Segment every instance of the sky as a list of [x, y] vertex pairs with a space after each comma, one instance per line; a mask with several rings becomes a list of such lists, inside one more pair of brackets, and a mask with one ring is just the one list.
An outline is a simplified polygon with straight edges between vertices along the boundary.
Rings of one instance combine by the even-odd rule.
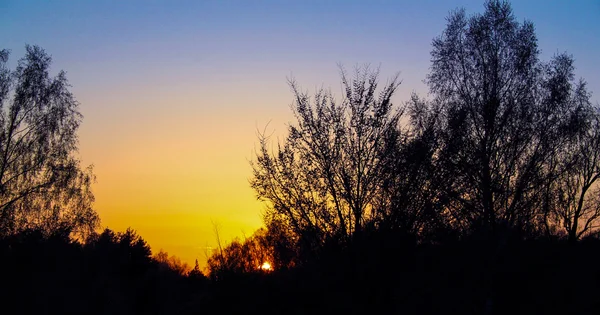
[[[0, 0], [0, 49], [11, 49], [11, 66], [24, 54], [26, 44], [39, 45], [53, 57], [52, 71], [65, 70], [84, 119], [79, 131], [79, 154], [84, 165], [93, 164], [97, 180], [93, 188], [102, 225], [118, 231], [133, 227], [151, 246], [154, 253], [162, 249], [192, 265], [197, 258], [202, 266], [210, 249], [216, 246], [215, 229], [224, 242], [250, 235], [263, 224], [261, 215], [265, 208], [248, 184], [253, 172], [249, 164], [257, 144], [257, 132], [266, 129], [276, 138], [285, 136], [286, 126], [293, 119], [290, 109], [293, 99], [287, 80], [292, 77], [307, 91], [312, 92], [321, 87], [340, 92], [338, 63], [350, 69], [356, 65], [370, 64], [381, 69], [381, 81], [399, 72], [402, 83], [394, 99], [397, 104], [408, 101], [411, 91], [426, 96], [427, 90], [423, 80], [428, 72], [432, 39], [443, 32], [449, 12], [463, 6], [469, 14], [483, 11], [483, 1], [141, 1], [56, 1]], [[577, 76], [586, 79], [590, 90], [600, 93], [600, 68], [597, 57], [600, 48], [600, 0], [528, 0], [512, 2], [512, 6], [518, 21], [529, 20], [535, 24], [542, 59], [547, 60], [554, 54], [566, 51], [574, 56]], [[600, 94], [592, 94], [593, 101], [598, 103]]]

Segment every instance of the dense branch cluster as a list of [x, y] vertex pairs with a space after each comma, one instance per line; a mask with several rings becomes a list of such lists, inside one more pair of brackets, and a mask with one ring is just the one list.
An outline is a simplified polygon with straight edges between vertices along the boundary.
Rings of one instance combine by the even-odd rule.
[[592, 104], [584, 80], [574, 80], [573, 58], [566, 54], [557, 54], [548, 62], [540, 61], [533, 23], [516, 21], [508, 2], [488, 1], [484, 13], [467, 17], [463, 9], [452, 13], [444, 33], [433, 40], [432, 65], [427, 80], [431, 97], [424, 99], [416, 95], [401, 107], [392, 106], [391, 98], [399, 84], [396, 76], [378, 91], [378, 72], [360, 67], [351, 81], [342, 69], [343, 98], [338, 101], [330, 91], [321, 89], [312, 97], [301, 90], [294, 80], [290, 82], [294, 98], [293, 111], [296, 121], [290, 124], [287, 137], [273, 149], [269, 137], [260, 135], [260, 147], [252, 164], [254, 173], [251, 183], [259, 198], [270, 204], [265, 216], [267, 226], [282, 226], [300, 251], [316, 252], [329, 242], [347, 243], [366, 230], [397, 230], [414, 236], [422, 242], [434, 242], [475, 236], [501, 243], [512, 237], [524, 238], [565, 236], [573, 241], [597, 232], [600, 207], [597, 180], [600, 175], [600, 111]]
[[94, 178], [91, 168], [82, 168], [79, 160], [74, 156], [78, 146], [77, 133], [82, 117], [78, 110], [78, 103], [70, 92], [65, 73], [61, 71], [56, 77], [50, 78], [49, 73], [51, 58], [38, 46], [26, 46], [26, 56], [19, 61], [15, 71], [10, 71], [7, 66], [9, 53], [5, 50], [0, 51], [0, 235], [10, 235], [28, 229], [42, 229], [48, 233], [66, 228], [83, 235], [89, 234], [97, 226], [99, 219], [92, 207], [94, 199], [91, 188]]

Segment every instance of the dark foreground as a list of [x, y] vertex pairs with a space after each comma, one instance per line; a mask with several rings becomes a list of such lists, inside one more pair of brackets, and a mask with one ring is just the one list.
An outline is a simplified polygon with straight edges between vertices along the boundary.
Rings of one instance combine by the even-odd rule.
[[511, 242], [493, 249], [478, 242], [466, 241], [443, 245], [416, 245], [410, 241], [400, 242], [370, 240], [350, 249], [329, 251], [305, 266], [265, 273], [221, 274], [218, 280], [212, 280], [197, 272], [185, 273], [175, 270], [151, 257], [148, 246], [132, 237], [100, 237], [83, 245], [60, 235], [46, 237], [34, 231], [2, 240], [0, 261], [2, 285], [0, 313], [5, 314], [336, 314], [382, 313], [407, 314], [597, 314], [599, 310], [600, 240], [590, 239], [571, 244], [561, 241], [540, 240]]

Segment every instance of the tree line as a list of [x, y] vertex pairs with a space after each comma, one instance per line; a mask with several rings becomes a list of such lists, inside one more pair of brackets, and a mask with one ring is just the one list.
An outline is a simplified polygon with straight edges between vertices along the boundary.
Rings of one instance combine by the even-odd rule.
[[574, 58], [566, 53], [555, 54], [549, 61], [541, 61], [533, 23], [517, 21], [508, 2], [488, 1], [483, 14], [467, 16], [464, 10], [453, 11], [443, 34], [433, 40], [430, 72], [425, 79], [430, 89], [428, 98], [413, 94], [409, 101], [399, 106], [392, 105], [392, 97], [399, 83], [396, 75], [380, 88], [378, 73], [366, 67], [358, 68], [351, 79], [342, 67], [340, 75], [345, 94], [338, 100], [329, 90], [321, 89], [312, 96], [304, 92], [293, 79], [290, 84], [294, 97], [293, 110], [295, 121], [289, 125], [287, 138], [275, 145], [265, 134], [259, 137], [260, 147], [252, 164], [254, 172], [251, 183], [259, 199], [269, 203], [264, 220], [269, 229], [286, 232], [292, 247], [314, 254], [329, 242], [348, 244], [366, 230], [393, 230], [413, 236], [420, 242], [440, 243], [474, 237], [499, 245], [510, 238], [565, 238], [572, 242], [597, 234], [600, 214], [600, 191], [597, 181], [600, 176], [600, 113], [598, 105], [593, 103], [584, 79], [575, 80]]
[[195, 292], [206, 286], [207, 280], [197, 266], [191, 270], [177, 259], [161, 250], [153, 255], [149, 245], [132, 228], [120, 233], [106, 228], [103, 232], [94, 232], [84, 241], [73, 239], [68, 229], [54, 231], [49, 234], [43, 229], [30, 229], [0, 239], [0, 278], [2, 278], [2, 312], [8, 314], [73, 314], [77, 313], [98, 314], [140, 314], [180, 312]]
[[[415, 93], [403, 104], [393, 104], [392, 99], [400, 83], [397, 75], [380, 84], [379, 69], [358, 66], [351, 75], [341, 66], [342, 97], [322, 88], [312, 95], [304, 91], [294, 79], [288, 80], [294, 99], [291, 107], [294, 118], [283, 141], [274, 141], [265, 133], [259, 134], [259, 147], [251, 163], [253, 173], [249, 181], [259, 200], [265, 201], [264, 227], [250, 237], [219, 248], [207, 263], [211, 279], [236, 286], [245, 278], [250, 290], [274, 288], [276, 304], [269, 308], [273, 313], [290, 311], [285, 307], [292, 304], [299, 313], [360, 312], [489, 314], [514, 313], [594, 313], [598, 283], [600, 204], [600, 106], [593, 104], [585, 80], [575, 78], [574, 58], [567, 53], [557, 53], [547, 61], [541, 60], [533, 22], [517, 20], [508, 1], [486, 1], [484, 13], [468, 16], [463, 8], [450, 13], [445, 30], [432, 43], [430, 71], [425, 80], [430, 90], [426, 97]], [[252, 277], [262, 273], [261, 261], [269, 261], [274, 268], [272, 282], [257, 284]], [[228, 292], [241, 300], [245, 295]], [[232, 306], [228, 311], [243, 311]]]

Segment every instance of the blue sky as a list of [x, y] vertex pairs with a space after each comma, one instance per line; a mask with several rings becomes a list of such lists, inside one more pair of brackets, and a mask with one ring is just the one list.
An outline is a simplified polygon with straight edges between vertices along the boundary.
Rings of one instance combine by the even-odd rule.
[[[78, 85], [112, 83], [117, 74], [124, 80], [145, 76], [167, 75], [175, 84], [180, 73], [185, 71], [201, 81], [214, 81], [213, 74], [237, 77], [254, 75], [258, 72], [280, 80], [291, 73], [303, 74], [308, 69], [307, 84], [331, 84], [336, 78], [335, 63], [351, 64], [369, 62], [393, 71], [402, 71], [408, 89], [419, 88], [407, 85], [423, 78], [428, 66], [431, 39], [442, 32], [448, 12], [457, 7], [465, 7], [468, 12], [482, 11], [482, 1], [162, 1], [19, 1], [3, 0], [0, 5], [0, 39], [3, 47], [12, 49], [15, 57], [21, 55], [25, 43], [41, 45], [55, 57], [56, 66], [71, 72]], [[556, 52], [568, 51], [576, 57], [579, 74], [592, 84], [600, 81], [594, 58], [600, 48], [600, 38], [596, 35], [600, 28], [600, 1], [514, 1], [513, 8], [519, 20], [526, 18], [535, 23], [543, 54], [545, 58]], [[86, 72], [82, 80], [78, 72]], [[322, 72], [333, 73], [324, 77]]]

